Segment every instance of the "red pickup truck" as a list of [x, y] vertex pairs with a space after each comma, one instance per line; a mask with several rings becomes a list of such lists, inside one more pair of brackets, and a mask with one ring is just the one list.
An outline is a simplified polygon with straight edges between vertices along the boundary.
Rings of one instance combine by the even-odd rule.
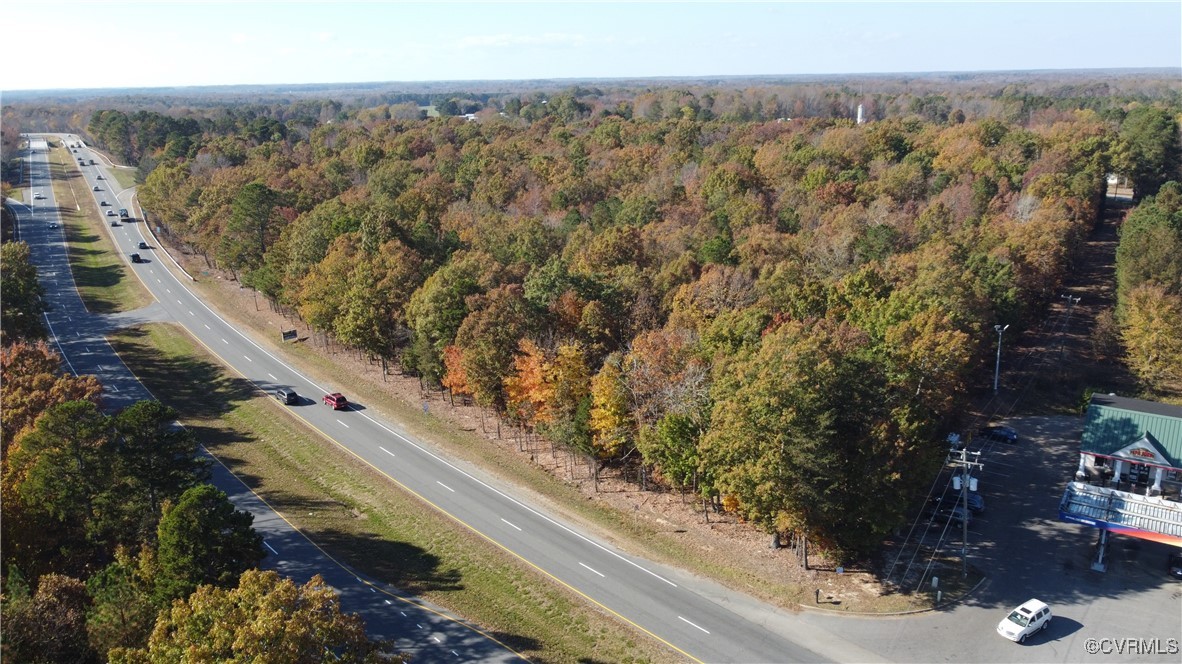
[[328, 394], [323, 397], [323, 403], [330, 406], [335, 410], [340, 410], [347, 409], [349, 404], [346, 398], [340, 393], [331, 393], [333, 394]]

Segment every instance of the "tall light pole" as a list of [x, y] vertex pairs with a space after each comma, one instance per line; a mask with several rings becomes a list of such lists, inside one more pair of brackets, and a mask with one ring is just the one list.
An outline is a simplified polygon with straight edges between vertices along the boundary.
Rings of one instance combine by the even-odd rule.
[[993, 326], [998, 335], [998, 341], [997, 354], [995, 366], [995, 374], [993, 388], [995, 396], [998, 392], [998, 387], [1000, 364], [1000, 355], [1001, 351], [1002, 335], [1009, 326], [1008, 324], [1003, 326], [999, 324]]

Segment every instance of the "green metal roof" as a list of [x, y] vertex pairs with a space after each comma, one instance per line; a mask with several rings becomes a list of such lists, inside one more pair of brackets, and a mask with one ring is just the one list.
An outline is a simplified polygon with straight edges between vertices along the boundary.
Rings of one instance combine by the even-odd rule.
[[1109, 455], [1128, 446], [1144, 437], [1176, 468], [1182, 468], [1182, 407], [1109, 395], [1095, 394], [1091, 399], [1081, 440], [1081, 451]]

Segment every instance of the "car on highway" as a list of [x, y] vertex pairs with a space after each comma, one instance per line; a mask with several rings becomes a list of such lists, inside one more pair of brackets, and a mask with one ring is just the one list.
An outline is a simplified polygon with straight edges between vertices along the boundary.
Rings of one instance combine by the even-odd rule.
[[978, 436], [988, 439], [1008, 443], [1016, 443], [1018, 439], [1018, 433], [1012, 428], [1007, 426], [993, 425], [981, 427], [978, 431]]
[[138, 248], [141, 249], [149, 249], [149, 245], [145, 242], [142, 241], [138, 243]]
[[108, 206], [110, 205], [107, 201], [103, 200], [100, 202], [100, 206]]
[[97, 181], [98, 180], [102, 180], [104, 179], [103, 175], [100, 174], [96, 176]]
[[295, 390], [285, 387], [282, 387], [275, 389], [274, 394], [275, 398], [286, 405], [296, 405], [299, 401], [299, 397]]
[[347, 399], [340, 393], [332, 393], [330, 394], [326, 394], [323, 398], [323, 403], [330, 406], [335, 410], [342, 410], [347, 409], [349, 405]]
[[43, 194], [42, 193], [38, 191], [39, 192], [34, 192], [33, 198], [37, 200], [41, 200], [45, 198]]
[[101, 191], [101, 189], [99, 186], [95, 185], [96, 186], [93, 186], [92, 190], [96, 192]]
[[59, 228], [57, 223], [52, 223], [52, 222], [48, 224], [48, 228], [51, 229], [55, 229]]
[[106, 216], [112, 216], [112, 217], [116, 216], [114, 211], [112, 210], [107, 210], [106, 212]]
[[144, 261], [140, 254], [136, 253], [130, 254], [130, 259], [132, 263], [143, 263]]
[[1016, 608], [997, 625], [997, 632], [1009, 640], [1021, 643], [1026, 641], [1027, 637], [1036, 632], [1047, 628], [1050, 624], [1052, 617], [1050, 608], [1043, 602], [1037, 599], [1031, 599]]

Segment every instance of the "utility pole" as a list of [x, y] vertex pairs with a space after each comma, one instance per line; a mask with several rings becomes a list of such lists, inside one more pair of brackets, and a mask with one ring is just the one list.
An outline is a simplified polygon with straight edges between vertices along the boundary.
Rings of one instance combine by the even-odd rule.
[[[952, 462], [957, 469], [958, 475], [954, 475], [954, 490], [957, 479], [959, 477], [960, 489], [960, 498], [959, 503], [962, 509], [962, 576], [967, 577], [967, 545], [969, 514], [968, 501], [967, 497], [970, 489], [970, 484], [976, 484], [976, 478], [970, 477], [973, 469], [983, 469], [983, 465], [975, 460], [979, 458], [980, 451], [969, 453], [967, 447], [953, 453], [959, 455], [959, 459], [953, 458]], [[969, 454], [973, 455], [974, 461], [968, 461]]]
[[997, 324], [993, 326], [998, 335], [997, 356], [995, 366], [995, 374], [993, 388], [995, 396], [998, 392], [999, 374], [1002, 337], [1003, 332], [1008, 329], [1009, 325], [1003, 325]]

